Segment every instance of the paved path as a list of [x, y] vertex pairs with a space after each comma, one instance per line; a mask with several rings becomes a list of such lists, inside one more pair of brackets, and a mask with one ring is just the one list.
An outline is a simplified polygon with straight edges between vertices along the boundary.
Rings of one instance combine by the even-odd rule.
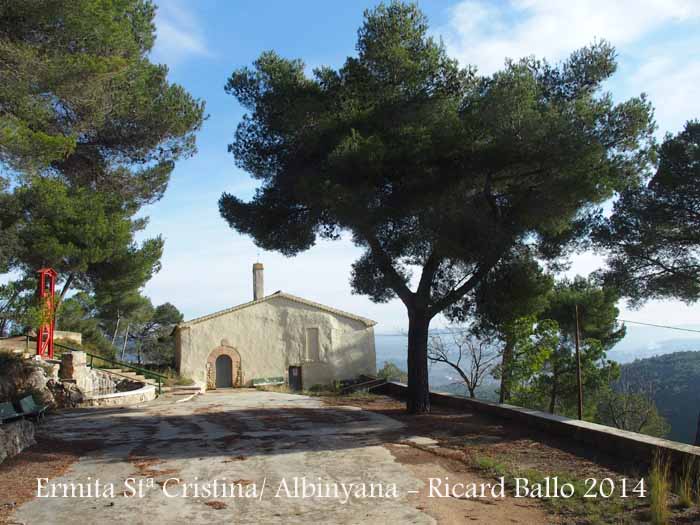
[[[115, 497], [37, 498], [18, 508], [13, 519], [26, 524], [99, 524], [310, 523], [434, 523], [433, 519], [409, 502], [410, 492], [425, 488], [408, 467], [397, 462], [383, 443], [402, 432], [402, 423], [387, 417], [350, 407], [327, 407], [316, 399], [303, 396], [245, 390], [204, 394], [184, 403], [176, 403], [171, 395], [137, 408], [79, 411], [51, 418], [43, 428], [60, 440], [91, 442], [93, 450], [71, 466], [64, 476], [51, 480], [46, 490], [71, 491], [70, 482], [96, 492], [95, 480], [99, 480], [101, 492], [113, 485]], [[294, 477], [334, 489], [339, 486], [339, 497], [294, 498]], [[368, 495], [372, 483], [377, 496], [380, 483], [385, 495], [394, 483], [398, 497], [352, 498], [345, 504], [342, 484], [363, 483]], [[185, 490], [192, 496], [193, 486], [186, 489], [184, 483], [196, 484], [201, 496], [208, 483], [211, 491], [214, 480], [224, 481], [237, 497], [218, 494], [207, 497], [185, 497]], [[143, 497], [134, 496], [124, 484], [128, 478], [154, 480], [154, 487], [144, 487]], [[285, 480], [288, 491], [280, 488]]]

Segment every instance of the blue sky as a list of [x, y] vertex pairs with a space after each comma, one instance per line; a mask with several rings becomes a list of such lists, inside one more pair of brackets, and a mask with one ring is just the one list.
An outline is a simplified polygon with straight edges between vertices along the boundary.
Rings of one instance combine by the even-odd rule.
[[[227, 149], [243, 111], [234, 98], [224, 93], [223, 86], [234, 69], [251, 64], [262, 51], [273, 49], [283, 56], [303, 59], [310, 69], [319, 65], [339, 66], [354, 50], [357, 29], [362, 22], [362, 11], [377, 2], [300, 0], [288, 1], [160, 0], [156, 21], [158, 37], [151, 59], [169, 65], [171, 79], [206, 101], [209, 117], [198, 137], [198, 155], [177, 165], [164, 199], [143, 211], [151, 220], [144, 236], [163, 235], [166, 241], [161, 271], [147, 284], [145, 292], [157, 304], [167, 301], [176, 304], [188, 319], [252, 299], [251, 266], [257, 258], [265, 264], [266, 293], [282, 290], [379, 320], [378, 332], [394, 332], [405, 328], [405, 311], [399, 302], [376, 305], [364, 297], [350, 294], [349, 267], [360, 251], [347, 241], [323, 242], [293, 259], [258, 250], [250, 239], [231, 231], [218, 213], [217, 200], [224, 190], [243, 198], [251, 197], [256, 184], [236, 166]], [[433, 35], [442, 37], [451, 55], [464, 64], [476, 64], [484, 74], [497, 70], [506, 57], [517, 58], [532, 54], [556, 61], [597, 38], [608, 38], [618, 49], [620, 68], [608, 88], [619, 101], [646, 91], [655, 106], [660, 137], [666, 131], [677, 132], [688, 118], [700, 118], [700, 2], [693, 0], [582, 1], [570, 2], [531, 0], [505, 1], [419, 1], [429, 18]], [[700, 306], [688, 307], [676, 302], [650, 303], [641, 310], [623, 313], [626, 318], [673, 324], [695, 323], [700, 319]], [[600, 267], [600, 259], [588, 253], [575, 258], [572, 272], [586, 274]]]

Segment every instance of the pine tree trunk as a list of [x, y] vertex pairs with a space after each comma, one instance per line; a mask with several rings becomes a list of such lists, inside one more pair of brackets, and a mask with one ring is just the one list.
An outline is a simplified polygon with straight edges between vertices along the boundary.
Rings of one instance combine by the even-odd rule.
[[511, 375], [513, 357], [514, 345], [511, 338], [509, 336], [506, 340], [505, 346], [503, 350], [501, 370], [501, 379], [499, 403], [504, 403], [510, 400], [511, 392]]
[[407, 411], [413, 414], [425, 413], [430, 411], [429, 385], [428, 374], [428, 333], [430, 318], [427, 312], [418, 311], [409, 316], [408, 349], [408, 388]]
[[59, 293], [58, 303], [62, 302], [67, 292], [70, 288], [75, 277], [75, 273], [70, 273], [67, 278], [62, 289], [61, 290], [60, 295]]

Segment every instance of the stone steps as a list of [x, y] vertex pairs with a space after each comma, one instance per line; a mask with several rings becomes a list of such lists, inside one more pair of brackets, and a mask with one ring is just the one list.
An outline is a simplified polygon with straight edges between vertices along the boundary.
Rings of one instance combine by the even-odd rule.
[[157, 381], [152, 379], [148, 379], [144, 376], [136, 372], [131, 371], [127, 371], [117, 368], [112, 368], [106, 369], [101, 369], [101, 370], [117, 375], [123, 378], [145, 383], [157, 385]]
[[121, 375], [128, 378], [131, 378], [144, 377], [142, 376], [136, 372], [130, 371], [123, 371], [122, 370]]
[[174, 395], [183, 396], [190, 395], [198, 393], [202, 393], [203, 389], [201, 385], [195, 385], [176, 385], [170, 388], [169, 392]]

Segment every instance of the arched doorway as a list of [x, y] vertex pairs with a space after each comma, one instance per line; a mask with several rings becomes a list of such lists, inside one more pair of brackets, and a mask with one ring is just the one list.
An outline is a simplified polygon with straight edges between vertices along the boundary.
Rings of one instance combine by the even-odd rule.
[[215, 382], [216, 388], [227, 388], [233, 386], [232, 361], [228, 355], [221, 355], [216, 358], [215, 365], [216, 372], [215, 373]]
[[244, 378], [241, 367], [241, 359], [240, 355], [236, 349], [228, 344], [226, 340], [223, 340], [221, 345], [213, 350], [208, 357], [206, 366], [207, 384], [207, 389], [211, 389], [232, 387], [240, 387], [243, 383]]

